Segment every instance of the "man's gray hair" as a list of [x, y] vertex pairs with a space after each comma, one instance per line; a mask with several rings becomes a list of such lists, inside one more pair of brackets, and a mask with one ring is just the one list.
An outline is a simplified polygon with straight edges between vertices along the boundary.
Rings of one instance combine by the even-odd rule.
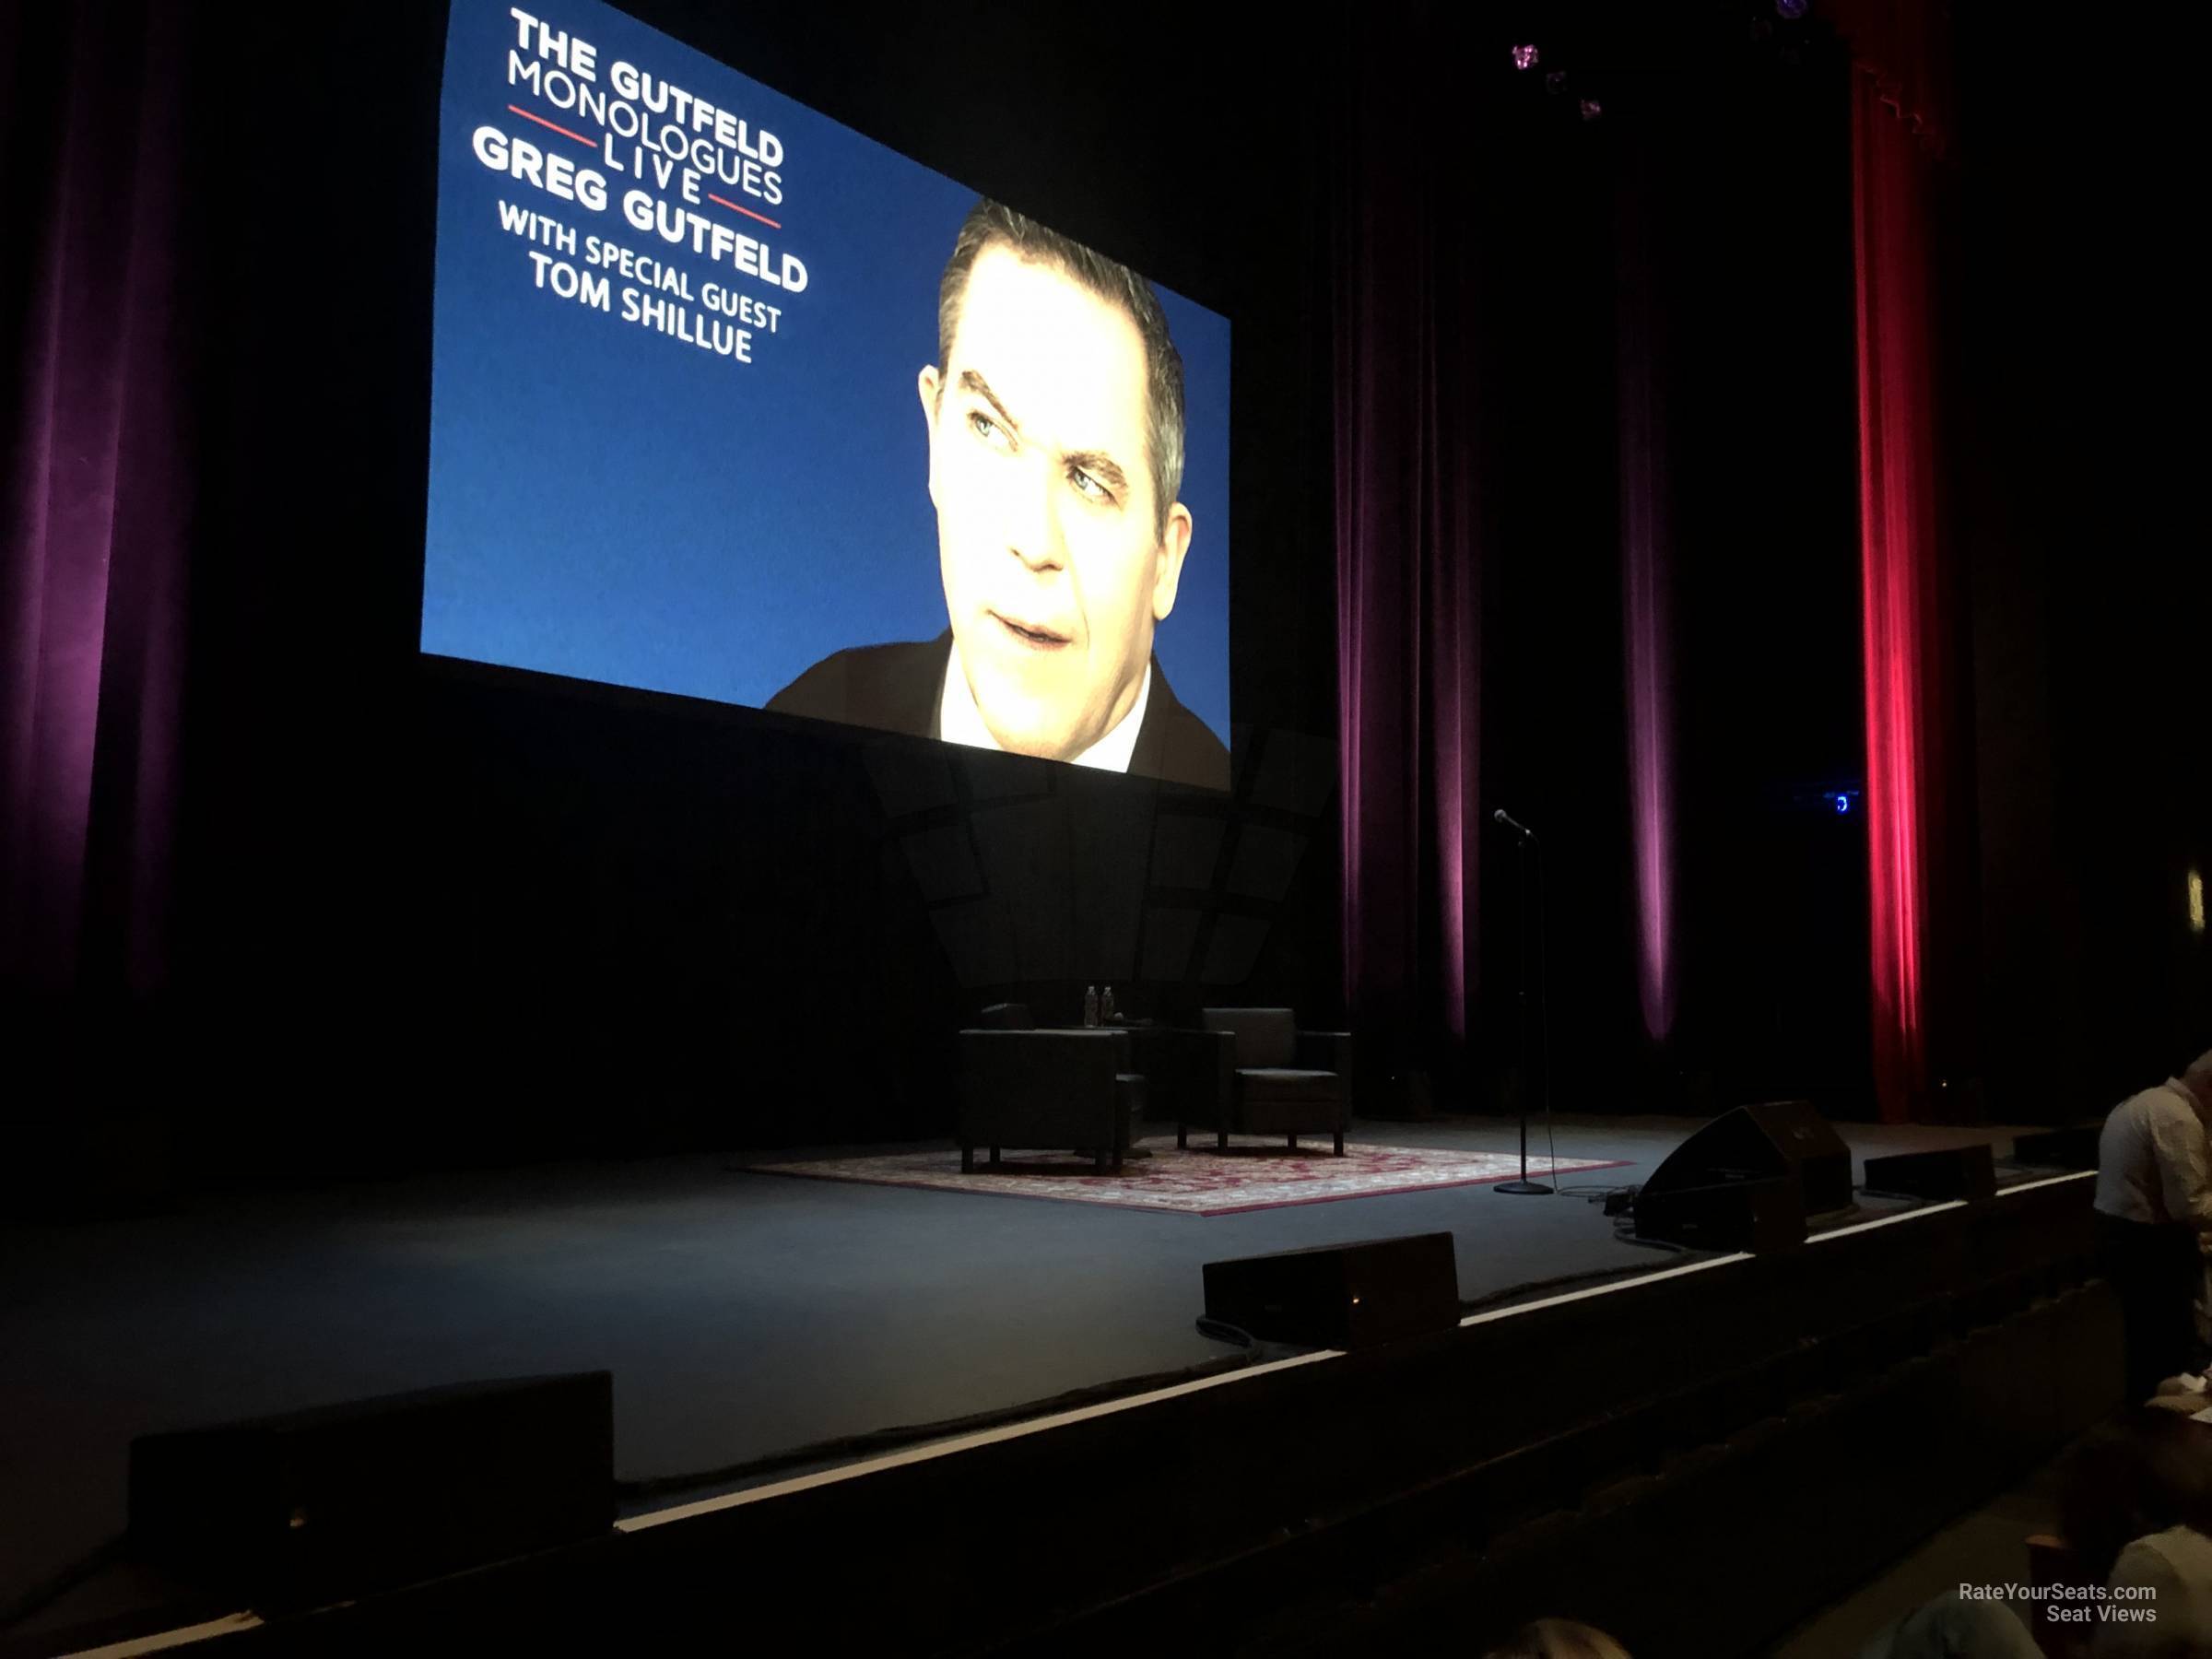
[[1023, 260], [1056, 269], [1107, 303], [1125, 311], [1138, 328], [1147, 359], [1147, 463], [1155, 496], [1156, 537], [1163, 539], [1170, 507], [1179, 499], [1184, 462], [1185, 404], [1182, 359], [1171, 336], [1167, 318], [1149, 283], [1141, 275], [987, 197], [977, 202], [963, 221], [941, 279], [938, 312], [938, 362], [947, 372], [968, 279], [975, 260], [987, 247], [1004, 245]]
[[2200, 1116], [2212, 1125], [2212, 1050], [2207, 1050], [2182, 1069], [2173, 1080], [2179, 1084], [2183, 1093], [2191, 1098]]

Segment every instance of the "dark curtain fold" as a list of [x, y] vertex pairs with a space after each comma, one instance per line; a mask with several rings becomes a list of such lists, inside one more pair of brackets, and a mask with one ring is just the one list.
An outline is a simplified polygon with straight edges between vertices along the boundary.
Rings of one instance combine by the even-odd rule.
[[1346, 997], [1354, 1025], [1397, 1064], [1456, 1059], [1468, 1035], [1477, 979], [1479, 543], [1474, 464], [1477, 382], [1471, 319], [1480, 313], [1463, 230], [1471, 212], [1460, 159], [1468, 144], [1428, 19], [1418, 15], [1363, 30], [1334, 241], [1335, 430]]
[[0, 325], [9, 393], [5, 471], [0, 479], [0, 977], [11, 992], [143, 994], [159, 990], [168, 975], [171, 865], [175, 824], [193, 465], [184, 395], [186, 37], [192, 10], [150, 0], [103, 0], [60, 7], [9, 7], [0, 18]]

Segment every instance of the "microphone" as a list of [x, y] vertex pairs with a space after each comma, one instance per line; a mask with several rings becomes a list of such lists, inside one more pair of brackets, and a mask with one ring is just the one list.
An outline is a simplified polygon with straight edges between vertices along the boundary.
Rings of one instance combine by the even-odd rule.
[[1513, 818], [1502, 808], [1493, 811], [1493, 820], [1532, 842], [1537, 839], [1532, 830]]

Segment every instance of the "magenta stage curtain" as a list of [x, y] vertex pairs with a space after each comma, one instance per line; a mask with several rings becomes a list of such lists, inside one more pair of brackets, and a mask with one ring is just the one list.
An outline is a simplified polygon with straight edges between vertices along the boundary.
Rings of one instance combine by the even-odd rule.
[[8, 220], [0, 246], [0, 364], [6, 366], [6, 466], [0, 473], [0, 985], [18, 992], [150, 992], [166, 977], [170, 864], [176, 806], [187, 523], [194, 493], [183, 405], [179, 286], [185, 105], [181, 71], [191, 9], [147, 0], [93, 0], [60, 7], [8, 6], [0, 27], [0, 194]]
[[1852, 78], [1865, 693], [1872, 947], [1873, 1059], [1877, 1104], [1886, 1122], [1922, 1115], [1931, 1088], [1931, 1003], [1940, 980], [1934, 959], [1947, 812], [1948, 655], [1937, 498], [1931, 153], [1896, 101], [1897, 79], [1863, 64]]
[[1639, 1001], [1646, 1038], [1655, 1047], [1665, 1045], [1675, 1025], [1681, 958], [1676, 940], [1676, 747], [1672, 620], [1673, 523], [1666, 437], [1663, 306], [1658, 296], [1650, 180], [1646, 165], [1637, 157], [1625, 165], [1619, 189], [1617, 342], [1622, 604], [1630, 841]]
[[1354, 1023], [1396, 1064], [1438, 1037], [1455, 1049], [1465, 1042], [1477, 985], [1478, 560], [1472, 435], [1477, 388], [1468, 206], [1445, 67], [1427, 69], [1418, 41], [1369, 42], [1356, 98], [1335, 243], [1335, 430], [1346, 997]]

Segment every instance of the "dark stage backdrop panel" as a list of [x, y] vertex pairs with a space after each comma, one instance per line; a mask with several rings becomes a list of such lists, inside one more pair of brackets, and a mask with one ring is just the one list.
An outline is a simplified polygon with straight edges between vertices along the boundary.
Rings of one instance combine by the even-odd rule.
[[[935, 639], [947, 625], [917, 371], [935, 361], [938, 278], [976, 193], [593, 0], [564, 0], [530, 28], [500, 0], [453, 0], [441, 115], [430, 468], [421, 643], [428, 653], [756, 707], [844, 647]], [[1177, 699], [1229, 741], [1230, 323], [1215, 312], [1156, 288], [1185, 369], [1188, 430], [1182, 499], [1195, 525], [1171, 615], [1156, 632], [1156, 653]]]

